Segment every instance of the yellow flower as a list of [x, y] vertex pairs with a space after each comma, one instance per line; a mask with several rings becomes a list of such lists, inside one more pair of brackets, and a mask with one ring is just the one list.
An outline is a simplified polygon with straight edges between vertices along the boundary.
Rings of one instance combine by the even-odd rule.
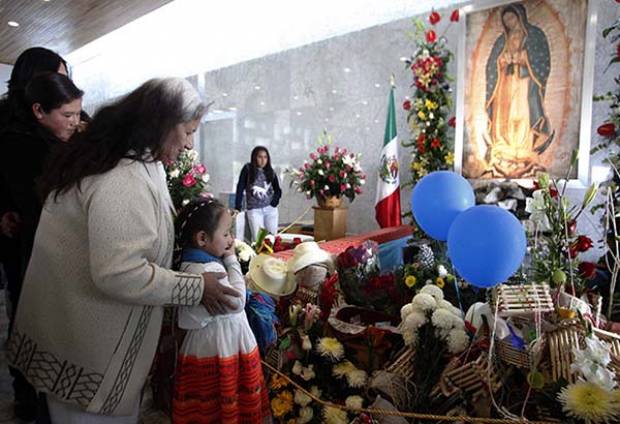
[[271, 407], [274, 417], [282, 417], [284, 416], [293, 410], [293, 396], [291, 392], [287, 391], [282, 391], [284, 392], [279, 393], [276, 397], [271, 400]]
[[617, 404], [612, 393], [595, 384], [581, 381], [570, 385], [562, 389], [557, 399], [562, 403], [563, 409], [570, 416], [589, 422], [609, 422], [620, 418]]
[[279, 388], [285, 387], [289, 384], [288, 380], [278, 374], [273, 374], [271, 378], [270, 384], [270, 388], [274, 390], [281, 389]]
[[437, 277], [435, 281], [436, 286], [437, 286], [442, 289], [444, 288], [445, 284], [445, 282], [443, 278], [441, 277]]
[[423, 111], [419, 111], [417, 115], [419, 119], [424, 120], [426, 119], [426, 116], [424, 112]]
[[410, 275], [406, 277], [405, 282], [406, 286], [410, 288], [416, 285], [417, 281], [417, 279], [415, 276], [411, 275]]
[[323, 418], [325, 423], [330, 424], [345, 424], [349, 422], [347, 412], [343, 410], [334, 407], [326, 406], [323, 410]]
[[425, 104], [425, 105], [428, 110], [432, 110], [436, 109], [438, 105], [434, 102], [429, 99], [426, 99]]
[[451, 152], [449, 152], [445, 155], [444, 160], [447, 165], [453, 165], [454, 161], [454, 154]]
[[423, 169], [423, 167], [421, 163], [417, 161], [413, 161], [411, 165], [412, 170], [417, 171], [419, 171]]
[[325, 357], [329, 357], [335, 360], [341, 359], [344, 355], [344, 347], [337, 339], [328, 337], [320, 338], [317, 350], [321, 355]]
[[344, 361], [340, 363], [335, 365], [332, 370], [332, 375], [339, 378], [343, 377], [350, 372], [356, 369], [356, 367], [349, 361]]

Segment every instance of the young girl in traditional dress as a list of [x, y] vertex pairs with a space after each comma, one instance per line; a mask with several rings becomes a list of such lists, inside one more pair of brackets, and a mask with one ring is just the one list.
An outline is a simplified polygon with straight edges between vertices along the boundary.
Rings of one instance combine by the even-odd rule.
[[244, 311], [245, 283], [238, 260], [235, 256], [231, 231], [232, 218], [228, 210], [218, 201], [211, 199], [192, 202], [183, 209], [178, 217], [176, 233], [181, 252], [177, 252], [177, 263], [181, 262], [179, 269], [184, 272], [226, 272], [227, 276], [223, 281], [242, 294], [233, 310], [208, 310], [203, 306], [181, 307], [179, 313], [179, 326], [187, 331], [179, 356], [173, 403], [173, 420], [174, 424], [193, 423], [258, 423], [270, 420], [268, 393], [264, 384], [258, 347]]

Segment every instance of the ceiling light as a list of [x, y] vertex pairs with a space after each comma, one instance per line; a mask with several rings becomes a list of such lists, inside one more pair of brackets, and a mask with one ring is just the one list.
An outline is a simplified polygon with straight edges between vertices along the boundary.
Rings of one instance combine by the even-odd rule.
[[356, 118], [360, 118], [360, 114], [356, 114], [356, 116], [355, 114]]
[[262, 100], [260, 103], [261, 106], [264, 106], [265, 104], [264, 100], [263, 102]]
[[11, 27], [18, 27], [21, 25], [18, 22], [14, 21], [8, 21], [7, 24]]
[[294, 98], [292, 99], [296, 100], [300, 97], [297, 95], [296, 95], [292, 97]]
[[333, 89], [331, 90], [332, 94], [337, 94], [337, 90], [335, 89]]
[[229, 107], [229, 110], [231, 111], [235, 111], [238, 109], [235, 107]]
[[222, 94], [223, 97], [227, 97], [228, 95], [228, 93], [224, 92]]
[[381, 85], [379, 83], [375, 83], [375, 87], [378, 88], [380, 88]]
[[364, 105], [368, 105], [368, 101], [367, 100], [363, 100], [362, 103]]
[[254, 88], [256, 89], [254, 90], [259, 90], [262, 88], [258, 85], [257, 84]]
[[334, 107], [329, 107], [330, 112], [331, 111], [334, 111]]
[[302, 114], [302, 112], [298, 111], [296, 112], [297, 116], [301, 116]]
[[344, 70], [345, 73], [347, 73], [351, 72], [351, 69], [347, 67], [345, 67]]

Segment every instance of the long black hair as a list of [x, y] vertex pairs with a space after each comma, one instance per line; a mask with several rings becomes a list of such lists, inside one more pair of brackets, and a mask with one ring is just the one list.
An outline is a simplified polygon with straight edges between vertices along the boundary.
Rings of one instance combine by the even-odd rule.
[[84, 132], [75, 135], [73, 142], [50, 161], [52, 165], [44, 176], [44, 194], [54, 192], [55, 197], [67, 191], [75, 185], [79, 188], [82, 180], [86, 177], [104, 173], [115, 167], [121, 159], [127, 158], [139, 161], [153, 161], [159, 158], [166, 138], [176, 125], [198, 119], [202, 116], [206, 108], [199, 95], [186, 80], [178, 78], [151, 79], [138, 88], [113, 104], [103, 107], [96, 113]]
[[183, 248], [193, 247], [193, 236], [200, 231], [204, 231], [210, 239], [212, 239], [218, 227], [220, 219], [227, 209], [222, 203], [215, 199], [195, 199], [181, 209], [175, 223], [175, 249], [173, 263], [175, 269], [178, 269], [181, 263], [181, 256]]
[[267, 148], [263, 146], [256, 146], [251, 153], [251, 160], [249, 164], [248, 185], [250, 185], [255, 182], [258, 167], [257, 164], [257, 157], [260, 152], [265, 152], [267, 156], [267, 162], [263, 169], [266, 179], [268, 183], [273, 183], [275, 173], [274, 172], [271, 165], [271, 161], [269, 152]]
[[36, 103], [40, 104], [42, 110], [47, 113], [53, 110], [82, 97], [84, 93], [66, 76], [55, 72], [49, 72], [34, 77], [27, 85], [24, 91], [26, 116], [33, 117], [32, 112], [32, 105]]

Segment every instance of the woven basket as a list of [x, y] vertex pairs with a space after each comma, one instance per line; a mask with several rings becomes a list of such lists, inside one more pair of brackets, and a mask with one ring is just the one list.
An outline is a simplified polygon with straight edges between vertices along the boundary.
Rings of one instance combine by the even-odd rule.
[[492, 297], [492, 308], [494, 309], [497, 304], [498, 315], [502, 317], [530, 315], [536, 313], [546, 313], [554, 311], [554, 306], [549, 287], [546, 283], [540, 284], [535, 284], [515, 285], [507, 285], [503, 284], [498, 286], [493, 290]]
[[413, 357], [415, 353], [415, 349], [410, 346], [405, 346], [395, 355], [395, 359], [386, 367], [385, 371], [391, 373], [396, 374], [402, 377], [407, 380], [412, 379], [414, 374], [413, 361]]
[[433, 390], [433, 394], [442, 394], [448, 397], [460, 392], [470, 397], [474, 402], [482, 396], [486, 396], [491, 391], [496, 392], [501, 386], [501, 381], [494, 367], [492, 367], [490, 373], [487, 372], [487, 354], [483, 352], [476, 359], [463, 363], [458, 358], [454, 358], [447, 366], [443, 372], [437, 385]]
[[505, 340], [496, 340], [496, 349], [498, 356], [503, 362], [525, 369], [529, 369], [532, 364], [532, 358], [529, 349], [523, 350], [518, 349], [511, 345], [509, 341]]

